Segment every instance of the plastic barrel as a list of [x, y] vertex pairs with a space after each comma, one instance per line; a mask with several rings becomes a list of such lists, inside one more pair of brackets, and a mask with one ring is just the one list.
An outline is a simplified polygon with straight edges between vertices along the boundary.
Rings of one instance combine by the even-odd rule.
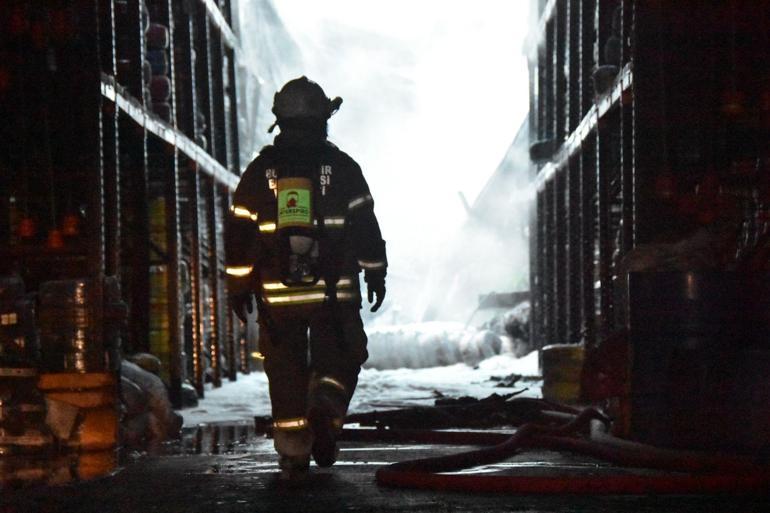
[[13, 301], [24, 296], [25, 292], [25, 287], [22, 279], [17, 276], [2, 276], [0, 279], [0, 301]]
[[46, 458], [31, 458], [28, 456], [20, 455], [18, 456], [6, 456], [0, 457], [0, 490], [9, 489], [18, 489], [33, 484], [38, 484], [47, 482], [50, 475], [50, 467]]
[[37, 334], [35, 320], [34, 303], [30, 300], [26, 299], [24, 285], [20, 278], [14, 277], [0, 277], [0, 366], [6, 374], [12, 373], [11, 369], [35, 369], [39, 362], [39, 349], [37, 343]]
[[37, 367], [39, 360], [39, 348], [35, 320], [34, 304], [31, 300], [19, 299], [15, 301], [0, 301], [0, 366], [9, 367]]
[[114, 449], [117, 445], [118, 427], [117, 390], [115, 374], [107, 372], [99, 373], [46, 373], [39, 375], [38, 388], [44, 393], [50, 409], [58, 420], [52, 425], [61, 446], [80, 451], [101, 451]]
[[107, 352], [98, 327], [94, 326], [90, 281], [85, 279], [44, 282], [40, 287], [39, 296], [40, 307], [39, 314], [42, 366], [45, 372], [101, 372], [106, 370], [108, 362]]
[[151, 74], [163, 76], [168, 75], [169, 69], [167, 52], [164, 50], [153, 50], [151, 49], [147, 51], [146, 56], [151, 68]]
[[170, 103], [166, 102], [153, 102], [153, 111], [162, 119], [168, 122], [171, 122], [171, 107]]
[[708, 449], [718, 445], [724, 406], [720, 401], [723, 378], [722, 357], [742, 343], [743, 308], [740, 279], [732, 272], [663, 272], [659, 273], [630, 273], [629, 278], [629, 309], [631, 356], [630, 375], [630, 436], [639, 441], [668, 447]]
[[36, 368], [39, 362], [39, 349], [35, 319], [34, 303], [25, 297], [25, 287], [21, 278], [14, 276], [0, 277], [0, 367], [7, 367]]
[[35, 368], [0, 368], [0, 421], [0, 456], [41, 452], [46, 450], [50, 447], [52, 440], [45, 423], [46, 415], [46, 405], [42, 396], [36, 388], [37, 372]]
[[32, 302], [26, 299], [23, 281], [16, 276], [0, 277], [0, 456], [34, 453], [47, 450], [51, 444], [51, 438], [45, 426], [46, 409], [44, 400], [36, 388], [37, 366], [39, 358], [34, 317], [34, 310]]
[[156, 23], [150, 23], [147, 31], [145, 35], [146, 39], [147, 47], [153, 49], [167, 49], [169, 46], [170, 38], [169, 29], [164, 25]]
[[168, 77], [159, 75], [154, 75], [151, 80], [149, 85], [152, 101], [160, 103], [165, 102], [169, 100], [171, 93], [171, 82]]

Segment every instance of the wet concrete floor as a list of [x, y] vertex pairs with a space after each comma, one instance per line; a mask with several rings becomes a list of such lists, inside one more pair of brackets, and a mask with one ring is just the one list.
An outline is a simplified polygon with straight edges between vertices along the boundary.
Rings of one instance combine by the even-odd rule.
[[[0, 513], [10, 513], [161, 512], [165, 513], [290, 512], [491, 512], [515, 511], [526, 512], [659, 512], [770, 512], [770, 497], [705, 496], [652, 497], [648, 496], [543, 497], [436, 492], [383, 488], [374, 482], [376, 468], [391, 462], [459, 451], [460, 447], [358, 443], [342, 443], [339, 462], [331, 469], [311, 468], [311, 476], [301, 487], [289, 486], [277, 479], [277, 466], [271, 440], [255, 434], [252, 426], [241, 424], [189, 430], [181, 442], [165, 451], [163, 455], [131, 457], [110, 475], [95, 479], [53, 485], [16, 483], [5, 488], [0, 495]], [[475, 470], [487, 473], [511, 473], [526, 468], [548, 472], [559, 466], [574, 472], [609, 472], [613, 469], [600, 462], [547, 452], [528, 452], [503, 463]]]

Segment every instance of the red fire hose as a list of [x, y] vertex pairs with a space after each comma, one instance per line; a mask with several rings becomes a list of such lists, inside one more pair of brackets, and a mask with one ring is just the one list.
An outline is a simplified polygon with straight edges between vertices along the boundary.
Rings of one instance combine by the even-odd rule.
[[[528, 423], [519, 427], [513, 435], [487, 432], [458, 432], [388, 429], [344, 429], [341, 439], [351, 441], [380, 441], [464, 445], [484, 445], [488, 447], [451, 455], [403, 461], [380, 468], [376, 473], [377, 483], [386, 486], [451, 491], [526, 494], [700, 494], [723, 493], [768, 493], [770, 489], [770, 468], [747, 457], [713, 455], [694, 452], [663, 449], [619, 439], [607, 433], [608, 421], [597, 409], [588, 408], [570, 416], [561, 426], [550, 426]], [[592, 475], [566, 474], [553, 476], [520, 476], [440, 474], [502, 461], [524, 450], [532, 448], [572, 452], [593, 457], [624, 467], [654, 469], [666, 472], [654, 474], [634, 474], [626, 472], [602, 476]], [[562, 408], [559, 413], [562, 417], [566, 410]]]

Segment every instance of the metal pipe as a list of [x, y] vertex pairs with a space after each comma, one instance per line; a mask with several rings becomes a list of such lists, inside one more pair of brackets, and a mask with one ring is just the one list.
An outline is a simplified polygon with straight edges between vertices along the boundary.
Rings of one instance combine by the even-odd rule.
[[[236, 348], [239, 337], [238, 330], [239, 322], [229, 307], [229, 295], [227, 287], [227, 280], [223, 280], [223, 296], [225, 305], [226, 333], [224, 350], [228, 361], [228, 372], [227, 376], [230, 381], [235, 381], [237, 377], [238, 365], [236, 360], [238, 352]], [[222, 207], [225, 212], [229, 211], [230, 206], [232, 203], [232, 192], [226, 189], [223, 199], [223, 203]]]
[[196, 168], [190, 175], [190, 194], [188, 201], [190, 208], [191, 252], [191, 270], [192, 308], [192, 325], [193, 375], [194, 385], [199, 397], [204, 397], [204, 341], [203, 336], [201, 284], [202, 277], [201, 260], [201, 243], [199, 206], [200, 192], [200, 176]]
[[222, 216], [216, 181], [207, 179], [208, 207], [208, 221], [210, 228], [209, 253], [208, 258], [212, 300], [211, 319], [212, 330], [210, 336], [209, 347], [213, 377], [213, 385], [217, 387], [221, 386], [221, 374], [220, 357], [223, 328], [222, 323], [222, 281], [220, 261], [224, 262], [223, 247], [220, 228]]

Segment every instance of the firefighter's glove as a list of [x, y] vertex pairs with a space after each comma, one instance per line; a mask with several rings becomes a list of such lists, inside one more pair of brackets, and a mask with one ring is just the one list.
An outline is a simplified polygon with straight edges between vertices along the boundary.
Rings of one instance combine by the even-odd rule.
[[237, 316], [242, 322], [246, 323], [249, 314], [253, 313], [253, 294], [250, 292], [243, 293], [232, 295], [230, 299], [231, 307]]
[[376, 301], [370, 311], [375, 313], [380, 307], [384, 300], [386, 292], [385, 282], [386, 270], [366, 270], [364, 274], [364, 279], [367, 284], [368, 299], [369, 303], [373, 303], [376, 295]]

